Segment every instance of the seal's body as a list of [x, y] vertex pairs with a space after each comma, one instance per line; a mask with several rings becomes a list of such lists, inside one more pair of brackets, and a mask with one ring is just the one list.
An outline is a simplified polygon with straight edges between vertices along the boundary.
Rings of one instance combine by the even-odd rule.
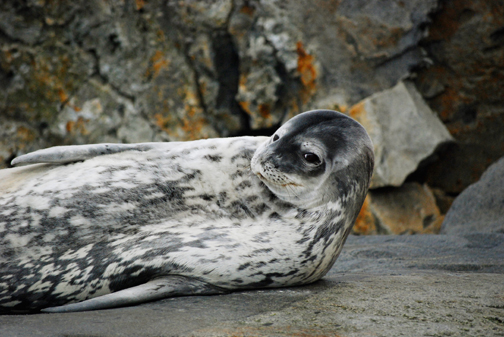
[[372, 145], [364, 129], [350, 118], [332, 111], [311, 111], [291, 119], [271, 137], [242, 137], [204, 140], [180, 143], [106, 144], [51, 148], [16, 158], [12, 164], [44, 163], [0, 171], [0, 312], [39, 311], [74, 311], [98, 309], [138, 303], [175, 295], [223, 293], [232, 290], [307, 284], [320, 279], [334, 263], [362, 205], [373, 168]]

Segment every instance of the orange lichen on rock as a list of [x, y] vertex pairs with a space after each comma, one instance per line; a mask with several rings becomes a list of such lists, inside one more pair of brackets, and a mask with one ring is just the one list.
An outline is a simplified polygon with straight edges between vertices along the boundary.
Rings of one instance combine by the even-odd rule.
[[195, 91], [188, 89], [184, 91], [184, 103], [185, 101], [184, 108], [185, 112], [181, 127], [184, 132], [184, 140], [193, 140], [203, 138], [209, 137], [201, 131], [208, 125], [208, 121], [204, 118], [202, 109], [200, 108], [199, 103], [200, 103]]
[[204, 135], [202, 135], [202, 129], [208, 124], [205, 118], [202, 117], [201, 113], [199, 113], [198, 108], [193, 106], [186, 106], [186, 117], [182, 119], [182, 125], [181, 127], [185, 134], [184, 136], [185, 140], [193, 140], [203, 138], [208, 138]]
[[59, 98], [61, 103], [63, 103], [63, 105], [68, 106], [74, 110], [74, 111], [78, 112], [82, 110], [81, 108], [70, 103], [70, 99], [66, 92], [64, 90], [60, 89], [58, 91]]
[[[14, 140], [15, 146], [18, 150], [22, 150], [26, 149], [27, 146], [34, 142], [37, 137], [37, 135], [35, 131], [29, 128], [23, 126], [19, 126], [16, 130], [15, 141]], [[0, 157], [0, 161], [3, 160]], [[12, 149], [10, 152], [12, 153]]]
[[141, 10], [145, 5], [146, 1], [144, 0], [135, 0], [136, 5], [136, 9], [139, 10]]
[[165, 117], [161, 113], [157, 113], [154, 115], [155, 121], [155, 123], [160, 129], [169, 134], [170, 132], [169, 126], [170, 126], [172, 119], [169, 115]]
[[151, 65], [146, 71], [145, 77], [146, 76], [148, 78], [153, 77], [151, 78], [156, 78], [159, 74], [161, 70], [165, 69], [169, 66], [170, 62], [169, 60], [165, 58], [162, 51], [158, 50], [157, 50], [150, 60]]
[[83, 135], [87, 135], [90, 133], [87, 129], [85, 124], [90, 120], [86, 120], [82, 117], [78, 117], [77, 121], [68, 121], [66, 125], [66, 129], [67, 133], [77, 133], [77, 132]]
[[250, 102], [244, 101], [239, 101], [238, 103], [243, 110], [248, 114], [250, 115], [251, 114], [250, 107]]
[[247, 78], [248, 74], [244, 73], [241, 73], [240, 76], [238, 85], [239, 89], [239, 91], [247, 91]]
[[[247, 84], [247, 78], [248, 74], [242, 74], [244, 73], [240, 74], [239, 83], [239, 91], [243, 92], [247, 92], [248, 91]], [[251, 105], [251, 102], [247, 100], [248, 101], [238, 101], [238, 103], [243, 110], [248, 114], [251, 116], [253, 116], [250, 105]]]
[[69, 98], [65, 91], [61, 89], [59, 89], [58, 92], [59, 98], [62, 103], [65, 102], [67, 102]]
[[3, 49], [3, 61], [5, 62], [1, 62], [1, 64], [3, 68], [7, 68], [7, 66], [10, 66], [14, 59], [13, 55], [9, 49], [5, 49], [4, 51]]
[[36, 136], [36, 134], [31, 130], [25, 127], [21, 126], [19, 126], [16, 131], [16, 138], [22, 142], [26, 142], [27, 143], [32, 142], [35, 140]]
[[366, 115], [365, 107], [363, 102], [359, 102], [350, 108], [349, 112], [349, 116], [357, 120], [361, 119], [362, 118]]
[[368, 117], [368, 113], [365, 108], [365, 102], [361, 101], [350, 108], [348, 112], [348, 115], [356, 120], [366, 129], [368, 133], [372, 133], [374, 124]]
[[369, 196], [367, 196], [359, 213], [354, 226], [352, 230], [353, 234], [363, 235], [376, 234], [376, 222], [370, 208], [370, 203]]
[[[61, 107], [70, 103], [71, 95], [81, 83], [82, 78], [79, 72], [83, 64], [77, 55], [68, 55], [66, 50], [55, 47], [50, 53], [34, 49], [17, 48], [13, 46], [5, 48], [0, 51], [0, 66], [6, 72], [13, 72], [19, 74], [24, 80], [23, 90], [16, 90], [9, 95], [8, 108], [21, 109], [30, 121], [42, 119], [51, 120]], [[77, 111], [79, 108], [72, 107]], [[26, 104], [27, 100], [31, 103]]]
[[60, 57], [58, 64], [53, 64], [52, 60], [41, 58], [33, 58], [31, 61], [33, 81], [28, 82], [31, 89], [38, 91], [42, 89], [45, 98], [46, 98], [53, 102], [59, 102], [64, 103], [68, 101], [68, 96], [67, 92], [72, 90], [72, 82], [68, 77], [68, 70], [71, 66], [71, 62], [67, 55]]
[[298, 41], [296, 45], [296, 51], [298, 55], [297, 66], [297, 70], [300, 75], [301, 82], [303, 87], [301, 94], [302, 103], [306, 103], [316, 91], [316, 83], [317, 73], [316, 69], [314, 65], [314, 57], [306, 52], [301, 41]]
[[348, 106], [344, 105], [336, 105], [334, 109], [337, 111], [339, 111], [343, 113], [346, 113], [348, 109]]
[[262, 118], [267, 119], [271, 118], [271, 112], [270, 105], [268, 104], [260, 104], [259, 107], [259, 114], [260, 114]]
[[[163, 43], [167, 42], [166, 41], [166, 37], [164, 31], [161, 29], [157, 29], [156, 32], [156, 42]], [[178, 48], [177, 45], [176, 47]]]
[[250, 6], [246, 4], [244, 4], [240, 9], [240, 13], [242, 13], [251, 16], [255, 13], [255, 8]]
[[207, 138], [210, 136], [216, 136], [209, 127], [208, 121], [205, 117], [197, 94], [192, 86], [183, 85], [177, 89], [177, 94], [183, 103], [183, 111], [181, 106], [171, 106], [167, 99], [162, 101], [161, 111], [153, 115], [154, 119], [154, 123], [174, 140], [185, 141]]
[[66, 129], [67, 133], [71, 133], [73, 131], [75, 123], [75, 121], [67, 121], [66, 125]]

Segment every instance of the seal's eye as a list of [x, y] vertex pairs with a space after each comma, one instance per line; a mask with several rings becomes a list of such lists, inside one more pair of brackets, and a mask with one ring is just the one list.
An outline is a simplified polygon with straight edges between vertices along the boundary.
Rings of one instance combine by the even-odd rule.
[[306, 153], [303, 155], [305, 160], [309, 163], [314, 164], [319, 164], [321, 163], [320, 159], [316, 154], [312, 153]]
[[277, 141], [279, 138], [279, 136], [275, 134], [273, 137], [273, 142]]

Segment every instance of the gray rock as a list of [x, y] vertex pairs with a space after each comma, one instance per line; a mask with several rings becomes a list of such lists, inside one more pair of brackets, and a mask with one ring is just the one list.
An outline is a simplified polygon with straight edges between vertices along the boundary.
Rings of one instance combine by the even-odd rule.
[[65, 336], [297, 336], [362, 336], [366, 335], [389, 336], [501, 336], [504, 325], [502, 311], [504, 301], [502, 297], [504, 270], [504, 234], [480, 234], [452, 235], [379, 236], [350, 236], [337, 263], [323, 280], [309, 286], [270, 290], [240, 292], [218, 296], [201, 296], [173, 298], [133, 307], [80, 313], [0, 316], [0, 335], [20, 337], [38, 335]]
[[504, 233], [504, 157], [503, 157], [487, 169], [482, 176], [479, 181], [471, 185], [460, 194], [454, 201], [446, 216], [441, 228], [441, 232], [447, 234], [454, 234], [480, 232], [491, 233]]
[[436, 204], [436, 200], [431, 190], [426, 184], [422, 185], [415, 182], [408, 182], [397, 188], [386, 188], [370, 190], [353, 228], [353, 233], [366, 235], [371, 234], [437, 234], [439, 232], [443, 218]]
[[432, 14], [432, 22], [429, 26], [429, 34], [422, 42], [426, 58], [431, 59], [431, 66], [417, 69], [416, 85], [431, 107], [440, 117], [457, 141], [457, 146], [447, 149], [437, 160], [427, 167], [426, 181], [431, 186], [437, 187], [452, 194], [459, 194], [466, 188], [477, 181], [490, 164], [504, 156], [504, 106], [502, 102], [504, 82], [502, 61], [504, 57], [504, 48], [502, 48], [504, 22], [501, 1], [474, 0], [463, 2], [456, 0], [445, 0], [437, 13]]
[[[302, 40], [302, 34], [291, 21], [288, 13], [280, 7], [278, 3], [270, 2], [254, 2], [238, 1], [229, 23], [229, 31], [237, 48], [237, 52], [240, 59], [239, 71], [240, 77], [238, 91], [235, 97], [240, 106], [250, 117], [250, 125], [252, 129], [268, 128], [278, 124], [284, 115], [286, 106], [299, 86], [298, 60], [299, 56], [296, 47], [297, 42]], [[284, 90], [291, 85], [288, 91]]]
[[453, 140], [447, 129], [430, 109], [412, 83], [405, 81], [399, 83], [391, 89], [370, 96], [350, 109], [350, 115], [359, 121], [367, 130], [374, 144], [375, 160], [375, 168], [370, 187], [374, 188], [386, 186], [400, 186], [409, 174], [416, 170], [420, 162], [432, 154], [440, 145]]
[[38, 20], [25, 20], [28, 19], [15, 15], [15, 11], [10, 11], [0, 12], [0, 29], [6, 34], [11, 37], [14, 37], [28, 44], [33, 44], [39, 39], [41, 32], [43, 24]]
[[291, 10], [293, 20], [299, 23], [298, 27], [307, 38], [305, 45], [310, 46], [321, 65], [322, 71], [318, 85], [318, 94], [314, 101], [328, 102], [328, 98], [334, 98], [334, 103], [342, 108], [351, 106], [374, 93], [390, 88], [409, 74], [412, 68], [424, 63], [424, 57], [418, 43], [426, 33], [425, 26], [430, 21], [429, 14], [438, 6], [436, 0], [399, 2], [398, 1], [345, 1], [322, 4], [309, 6], [303, 10]]
[[[76, 1], [69, 4], [59, 2], [43, 4], [37, 1], [19, 2], [8, 0], [0, 4], [0, 24], [2, 51], [0, 55], [0, 88], [4, 94], [0, 99], [0, 125], [23, 122], [28, 129], [34, 131], [33, 137], [23, 138], [5, 130], [0, 132], [10, 135], [5, 145], [0, 144], [0, 154], [4, 160], [40, 146], [106, 141], [110, 142], [183, 140], [240, 134], [265, 133], [287, 118], [313, 108], [348, 106], [373, 93], [388, 88], [409, 73], [409, 67], [423, 63], [418, 41], [424, 33], [429, 14], [435, 7], [436, 1], [413, 0], [401, 5], [375, 0], [357, 4], [349, 0], [337, 4], [294, 0], [287, 5], [279, 1], [132, 1], [128, 2]], [[93, 98], [91, 81], [114, 92], [110, 100], [99, 90]], [[100, 103], [103, 110], [91, 108], [91, 102]], [[132, 104], [124, 111], [124, 100]]]
[[168, 10], [175, 13], [177, 18], [177, 25], [185, 27], [192, 30], [205, 31], [212, 29], [226, 28], [229, 18], [230, 13], [233, 7], [233, 0], [193, 1], [188, 2], [173, 0], [168, 0], [166, 5]]

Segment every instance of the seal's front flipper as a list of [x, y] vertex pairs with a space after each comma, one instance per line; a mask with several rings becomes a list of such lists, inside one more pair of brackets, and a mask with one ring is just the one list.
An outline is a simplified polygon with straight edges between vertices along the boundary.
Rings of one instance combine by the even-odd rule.
[[226, 293], [226, 290], [201, 281], [181, 276], [165, 276], [167, 277], [158, 278], [144, 284], [105, 295], [76, 303], [42, 309], [41, 311], [50, 313], [73, 312], [103, 309], [134, 305], [169, 297], [184, 295], [205, 295]]
[[50, 163], [60, 163], [58, 164], [80, 161], [103, 155], [129, 151], [147, 151], [154, 148], [161, 143], [149, 143], [127, 144], [111, 144], [93, 144], [87, 145], [57, 146], [39, 150], [17, 157], [12, 160], [11, 165], [15, 166], [21, 164]]

